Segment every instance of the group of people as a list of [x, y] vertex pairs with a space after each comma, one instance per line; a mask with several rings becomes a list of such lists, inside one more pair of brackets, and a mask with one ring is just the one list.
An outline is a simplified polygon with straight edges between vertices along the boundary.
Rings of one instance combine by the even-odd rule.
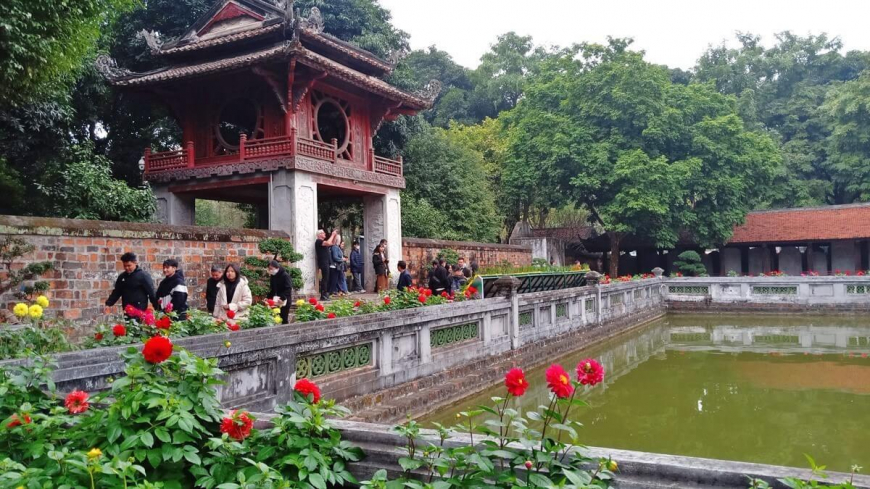
[[[344, 238], [334, 229], [328, 238], [325, 230], [317, 230], [315, 245], [315, 254], [317, 267], [320, 273], [320, 279], [319, 292], [321, 301], [329, 300], [333, 296], [343, 296], [353, 292], [364, 292], [364, 286], [362, 282], [362, 276], [364, 265], [363, 257], [359, 241], [353, 241], [349, 256], [344, 255]], [[387, 239], [382, 239], [373, 251], [372, 262], [376, 277], [375, 292], [389, 288], [389, 261], [386, 255]], [[349, 287], [347, 274], [350, 270], [351, 282]]]
[[[112, 292], [104, 304], [111, 308], [120, 299], [126, 315], [131, 318], [138, 317], [137, 311], [147, 311], [149, 304], [155, 309], [162, 311], [174, 311], [180, 321], [188, 318], [188, 290], [185, 278], [177, 260], [168, 259], [163, 262], [163, 278], [155, 291], [151, 276], [139, 267], [137, 256], [130, 251], [120, 256], [124, 271], [118, 276]], [[237, 322], [246, 319], [253, 302], [253, 296], [247, 280], [242, 274], [237, 264], [231, 263], [223, 267], [213, 265], [205, 290], [207, 311], [215, 318], [223, 320], [232, 319]], [[279, 305], [282, 322], [287, 324], [293, 291], [291, 275], [274, 259], [268, 264], [267, 270], [270, 276], [270, 289], [268, 296], [274, 303]], [[128, 307], [136, 308], [131, 315]]]
[[429, 271], [428, 288], [438, 295], [445, 293], [452, 296], [466, 285], [468, 280], [472, 277], [474, 273], [471, 267], [467, 265], [464, 257], [459, 257], [456, 264], [449, 264], [443, 259], [432, 261], [432, 266]]

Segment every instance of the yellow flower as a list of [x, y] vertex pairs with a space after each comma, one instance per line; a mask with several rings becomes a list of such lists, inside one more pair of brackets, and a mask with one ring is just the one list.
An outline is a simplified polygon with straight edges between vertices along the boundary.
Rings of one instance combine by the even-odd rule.
[[37, 304], [43, 308], [48, 308], [49, 306], [49, 301], [47, 297], [43, 295], [41, 295], [35, 300], [36, 304]]
[[616, 461], [612, 460], [611, 459], [608, 463], [608, 470], [612, 472], [616, 472], [618, 469], [618, 465]]
[[33, 319], [39, 319], [43, 314], [43, 309], [40, 305], [36, 304], [34, 304], [29, 307], [29, 316]]
[[273, 308], [272, 311], [272, 313], [276, 315], [280, 314], [280, 308]]
[[273, 319], [274, 323], [277, 324], [281, 324], [282, 322], [282, 318], [279, 316], [274, 316]]
[[100, 449], [95, 447], [96, 448], [92, 448], [87, 454], [88, 458], [91, 459], [95, 459], [101, 457], [102, 453]]
[[305, 303], [305, 301], [301, 299], [300, 299], [296, 301], [296, 305], [299, 306], [303, 306]]
[[27, 315], [28, 313], [28, 308], [27, 304], [23, 303], [19, 303], [15, 305], [13, 309], [13, 313], [18, 317], [23, 317]]
[[225, 347], [229, 349], [231, 346], [232, 345], [230, 341], [226, 341], [224, 344]]

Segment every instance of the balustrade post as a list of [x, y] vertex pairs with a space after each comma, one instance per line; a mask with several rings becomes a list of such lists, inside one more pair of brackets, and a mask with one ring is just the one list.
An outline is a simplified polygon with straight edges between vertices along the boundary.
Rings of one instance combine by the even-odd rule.
[[186, 146], [187, 168], [194, 168], [195, 164], [195, 160], [194, 141], [188, 141]]
[[290, 134], [291, 154], [295, 156], [298, 152], [297, 145], [297, 131], [296, 127], [291, 127], [290, 132]]
[[515, 350], [520, 347], [519, 302], [519, 297], [518, 290], [521, 283], [519, 279], [509, 276], [503, 276], [494, 282], [494, 297], [502, 295], [506, 296], [510, 303], [509, 326], [511, 349]]
[[337, 140], [336, 138], [332, 138], [331, 143], [333, 148], [334, 162], [334, 163], [338, 164], [338, 151]]
[[372, 148], [368, 148], [367, 153], [367, 160], [368, 170], [373, 172], [376, 171], [375, 164], [375, 158], [374, 149]]
[[397, 160], [399, 164], [399, 176], [403, 176], [403, 159], [402, 155], [399, 155]]
[[244, 162], [246, 155], [246, 150], [245, 146], [246, 146], [247, 137], [245, 133], [241, 133], [240, 136], [239, 148], [239, 152], [240, 160]]
[[151, 147], [150, 149], [150, 146], [144, 149], [144, 172], [146, 173], [149, 171], [150, 167]]
[[392, 355], [393, 351], [392, 342], [392, 331], [381, 332], [378, 342], [378, 360], [379, 376], [383, 377], [392, 373], [393, 371], [393, 362]]

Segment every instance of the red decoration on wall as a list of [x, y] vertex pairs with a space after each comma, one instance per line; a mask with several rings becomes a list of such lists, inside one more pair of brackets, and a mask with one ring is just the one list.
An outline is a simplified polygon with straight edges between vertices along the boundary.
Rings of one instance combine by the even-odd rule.
[[250, 17], [259, 21], [265, 20], [263, 16], [242, 7], [233, 2], [229, 2], [201, 29], [196, 34], [200, 36], [208, 32], [213, 25], [219, 22], [240, 17]]

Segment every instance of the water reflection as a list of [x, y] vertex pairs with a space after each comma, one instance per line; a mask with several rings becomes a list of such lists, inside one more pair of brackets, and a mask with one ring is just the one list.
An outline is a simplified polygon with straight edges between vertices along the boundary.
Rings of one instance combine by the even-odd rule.
[[[852, 463], [866, 466], [870, 461], [870, 449], [859, 436], [870, 419], [867, 409], [870, 390], [870, 326], [860, 319], [816, 316], [670, 316], [642, 329], [558, 361], [571, 370], [581, 358], [596, 357], [607, 368], [605, 383], [583, 393], [591, 407], [571, 415], [585, 424], [583, 440], [590, 445], [786, 465], [805, 466], [804, 453], [809, 453], [835, 470], [847, 470]], [[548, 392], [543, 381], [544, 366], [534, 369], [525, 367], [532, 386], [516, 409], [532, 409], [547, 402]], [[450, 424], [453, 413], [504, 393], [500, 386], [428, 418]]]

